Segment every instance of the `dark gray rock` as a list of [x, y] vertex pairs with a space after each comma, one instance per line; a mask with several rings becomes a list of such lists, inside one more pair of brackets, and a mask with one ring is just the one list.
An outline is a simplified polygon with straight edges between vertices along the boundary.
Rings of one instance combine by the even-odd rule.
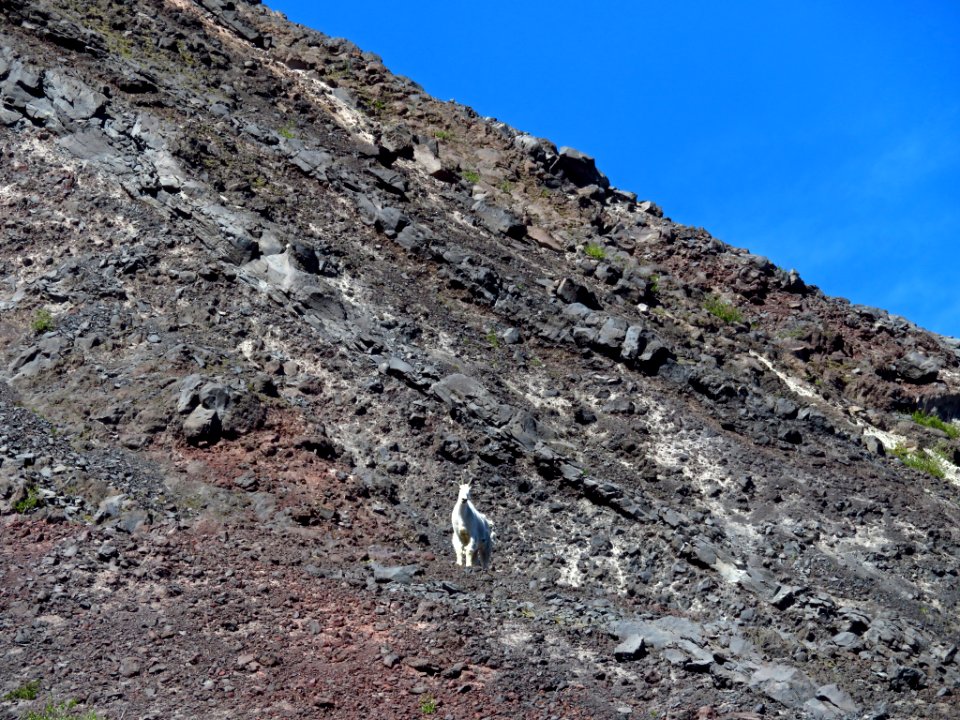
[[405, 664], [418, 672], [430, 675], [436, 675], [440, 673], [441, 668], [435, 662], [428, 658], [422, 657], [412, 657], [404, 660], [404, 664]]
[[384, 566], [377, 563], [371, 563], [375, 581], [379, 583], [388, 583], [411, 584], [415, 576], [422, 573], [421, 568], [417, 565], [395, 566]]
[[456, 463], [461, 464], [466, 463], [472, 458], [473, 454], [467, 442], [460, 438], [454, 435], [445, 435], [441, 440], [437, 453], [442, 457]]
[[556, 296], [568, 303], [575, 304], [579, 304], [594, 310], [599, 310], [601, 306], [594, 293], [584, 286], [569, 278], [563, 278], [556, 289]]
[[897, 376], [910, 383], [917, 384], [927, 384], [933, 382], [938, 378], [939, 372], [942, 367], [942, 362], [937, 358], [927, 356], [915, 351], [910, 351], [894, 363], [894, 369]]
[[388, 192], [398, 195], [404, 196], [408, 190], [409, 185], [405, 177], [395, 170], [381, 167], [373, 167], [367, 169], [367, 173], [375, 178], [377, 185]]
[[882, 457], [886, 455], [885, 447], [881, 441], [875, 435], [864, 435], [863, 440], [865, 448], [872, 454]]
[[917, 690], [927, 687], [927, 677], [924, 672], [916, 668], [893, 664], [887, 671], [889, 679], [889, 686], [893, 691], [902, 692], [908, 690]]
[[621, 357], [625, 360], [633, 360], [637, 358], [646, 345], [646, 339], [643, 335], [643, 327], [636, 325], [631, 325], [626, 330], [621, 350]]
[[645, 643], [643, 637], [637, 634], [632, 634], [616, 646], [614, 650], [614, 657], [619, 662], [625, 662], [635, 660], [643, 657], [646, 653]]
[[851, 696], [835, 684], [827, 684], [816, 689], [816, 699], [828, 703], [841, 713], [847, 715], [853, 715], [859, 713], [860, 709]]
[[327, 179], [327, 172], [333, 163], [333, 157], [330, 153], [323, 150], [316, 150], [300, 149], [291, 155], [290, 159], [293, 164], [305, 173], [321, 179]]
[[863, 644], [859, 636], [849, 631], [846, 631], [835, 634], [831, 639], [832, 644], [840, 648], [850, 652], [857, 652], [862, 648]]
[[119, 556], [119, 552], [116, 546], [111, 541], [106, 541], [97, 549], [97, 556], [100, 560], [107, 561], [115, 559]]
[[526, 234], [526, 227], [521, 220], [508, 210], [488, 203], [484, 200], [479, 200], [472, 208], [481, 224], [492, 233], [505, 235], [517, 239], [522, 239]]
[[183, 423], [183, 430], [184, 436], [188, 443], [195, 445], [204, 444], [212, 444], [218, 441], [221, 436], [220, 420], [215, 409], [197, 406], [190, 413]]
[[562, 147], [551, 168], [551, 173], [560, 173], [578, 187], [585, 187], [591, 185], [595, 185], [605, 189], [610, 186], [609, 179], [596, 169], [595, 159], [575, 149], [567, 147]]
[[749, 679], [749, 685], [757, 689], [773, 699], [790, 708], [800, 708], [809, 700], [814, 699], [816, 694], [816, 688], [807, 676], [797, 668], [781, 664], [771, 663], [762, 663], [754, 672]]
[[792, 419], [796, 417], [798, 412], [798, 408], [796, 404], [790, 400], [785, 398], [777, 398], [774, 404], [773, 411], [777, 417], [785, 419]]
[[77, 79], [70, 77], [58, 70], [49, 70], [44, 73], [43, 82], [43, 91], [55, 110], [64, 117], [72, 121], [81, 121], [93, 117], [101, 111], [106, 101], [106, 97], [100, 93], [94, 91]]
[[619, 352], [626, 336], [627, 324], [623, 318], [611, 316], [606, 321], [601, 328], [597, 336], [596, 343], [602, 350], [612, 353]]

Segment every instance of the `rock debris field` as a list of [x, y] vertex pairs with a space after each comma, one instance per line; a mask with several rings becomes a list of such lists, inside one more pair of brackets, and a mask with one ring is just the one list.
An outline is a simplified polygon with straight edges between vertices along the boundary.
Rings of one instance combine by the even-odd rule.
[[[413, 80], [391, 74], [376, 54], [297, 25], [257, 2], [213, 0], [9, 0], [0, 7], [0, 700], [7, 718], [485, 718], [855, 719], [960, 718], [960, 504], [960, 344], [877, 309], [826, 296], [792, 271], [670, 219], [658, 205], [612, 185], [591, 157], [426, 94]], [[490, 571], [456, 566], [449, 518], [461, 482], [472, 482], [474, 504], [495, 523]]]

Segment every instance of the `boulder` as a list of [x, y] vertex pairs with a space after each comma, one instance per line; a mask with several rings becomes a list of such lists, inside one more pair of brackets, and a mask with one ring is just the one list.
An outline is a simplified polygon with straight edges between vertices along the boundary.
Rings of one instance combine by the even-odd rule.
[[183, 426], [184, 435], [188, 443], [195, 445], [216, 443], [220, 438], [221, 430], [219, 417], [214, 409], [197, 406], [184, 421]]
[[911, 384], [927, 384], [936, 381], [943, 363], [938, 359], [932, 358], [915, 351], [910, 351], [894, 363], [894, 369], [898, 377]]
[[43, 77], [43, 91], [53, 107], [61, 116], [73, 121], [81, 121], [92, 117], [100, 112], [106, 102], [106, 97], [100, 93], [93, 90], [77, 79], [70, 77], [58, 70], [48, 70]]
[[512, 213], [505, 209], [489, 204], [484, 200], [479, 200], [472, 208], [483, 227], [495, 234], [501, 234], [516, 239], [522, 239], [526, 234], [526, 226]]
[[609, 179], [597, 170], [594, 158], [570, 147], [561, 147], [558, 155], [550, 169], [554, 174], [561, 174], [575, 185], [582, 187], [593, 185], [606, 189], [610, 186]]
[[593, 310], [599, 310], [601, 306], [594, 293], [584, 286], [569, 278], [563, 278], [557, 287], [556, 294], [563, 301], [569, 303], [579, 303]]
[[635, 660], [643, 657], [646, 653], [645, 643], [643, 637], [637, 634], [632, 634], [615, 647], [614, 654], [615, 659], [619, 662], [623, 662]]

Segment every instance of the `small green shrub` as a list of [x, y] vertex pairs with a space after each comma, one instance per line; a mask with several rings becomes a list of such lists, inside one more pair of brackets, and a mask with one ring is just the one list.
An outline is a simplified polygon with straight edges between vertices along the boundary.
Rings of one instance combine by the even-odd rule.
[[936, 458], [931, 456], [922, 450], [912, 452], [903, 446], [899, 445], [891, 450], [891, 453], [901, 461], [904, 465], [937, 478], [943, 479], [945, 475], [944, 471]]
[[436, 130], [433, 134], [436, 139], [444, 141], [452, 139], [452, 133], [448, 131], [444, 130]]
[[421, 700], [420, 707], [421, 710], [424, 715], [431, 715], [435, 713], [438, 707], [436, 699], [429, 695], [427, 695]]
[[35, 314], [31, 324], [32, 329], [35, 334], [40, 334], [48, 331], [52, 329], [54, 325], [51, 313], [45, 309], [40, 309]]
[[497, 186], [500, 191], [507, 194], [511, 193], [513, 189], [513, 184], [509, 181], [503, 180]]
[[733, 305], [725, 302], [716, 296], [711, 295], [706, 298], [703, 307], [711, 314], [727, 323], [737, 323], [743, 321], [743, 317], [740, 311]]
[[496, 331], [491, 329], [485, 336], [486, 341], [488, 342], [493, 349], [499, 349], [500, 345], [500, 341], [496, 332]]
[[929, 414], [918, 410], [912, 413], [911, 418], [914, 422], [922, 426], [938, 429], [946, 433], [952, 440], [960, 436], [960, 428], [952, 424], [944, 421], [934, 414]]
[[20, 514], [24, 514], [37, 508], [41, 502], [40, 494], [36, 486], [30, 485], [27, 490], [27, 496], [13, 505], [14, 511]]
[[584, 247], [584, 252], [587, 256], [597, 260], [602, 260], [606, 258], [606, 251], [601, 245], [594, 243], [589, 243]]
[[288, 124], [278, 129], [278, 134], [282, 137], [288, 140], [291, 140], [295, 138], [295, 128], [293, 124]]
[[465, 181], [471, 184], [476, 184], [480, 182], [481, 177], [479, 173], [475, 171], [471, 170], [466, 170], [462, 172], [462, 176]]
[[3, 696], [3, 700], [9, 701], [16, 700], [34, 700], [37, 696], [40, 684], [40, 680], [35, 680], [26, 683]]
[[660, 289], [660, 280], [659, 275], [652, 275], [648, 286], [650, 294], [655, 295], [659, 293]]
[[370, 104], [375, 115], [380, 115], [385, 111], [387, 107], [386, 103], [383, 100], [377, 99]]

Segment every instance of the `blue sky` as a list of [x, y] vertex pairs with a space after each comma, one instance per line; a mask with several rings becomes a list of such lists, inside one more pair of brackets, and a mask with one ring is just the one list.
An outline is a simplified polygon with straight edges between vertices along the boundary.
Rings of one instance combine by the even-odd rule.
[[766, 256], [829, 293], [892, 311], [934, 331], [960, 337], [960, 39], [960, 3], [956, 0], [747, 1], [577, 2], [373, 2], [331, 3], [267, 0], [268, 6], [329, 35], [345, 37], [380, 56], [393, 72], [408, 76], [438, 98], [456, 100], [528, 132], [591, 153], [614, 184], [660, 204], [673, 220], [703, 227], [723, 241]]

